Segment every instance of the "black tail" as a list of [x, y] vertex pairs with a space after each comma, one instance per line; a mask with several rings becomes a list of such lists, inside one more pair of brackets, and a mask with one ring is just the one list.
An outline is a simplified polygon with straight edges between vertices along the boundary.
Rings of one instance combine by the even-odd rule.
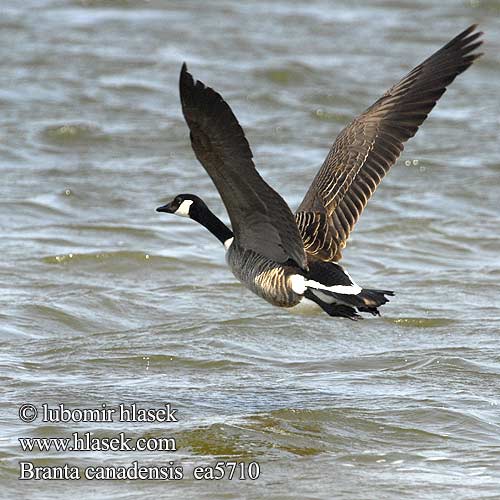
[[309, 285], [304, 296], [317, 303], [331, 316], [338, 316], [347, 317], [354, 320], [361, 318], [356, 312], [365, 312], [375, 315], [380, 315], [378, 308], [390, 300], [385, 296], [394, 296], [394, 291], [370, 289], [362, 289], [354, 283], [349, 275], [338, 263], [317, 261], [309, 261], [310, 269], [307, 278]]
[[376, 315], [380, 316], [380, 313], [377, 308], [390, 301], [385, 295], [391, 296], [395, 295], [393, 291], [370, 289], [363, 289], [358, 295], [352, 297], [355, 297], [362, 301], [362, 304], [356, 305], [357, 309], [361, 312], [367, 312]]

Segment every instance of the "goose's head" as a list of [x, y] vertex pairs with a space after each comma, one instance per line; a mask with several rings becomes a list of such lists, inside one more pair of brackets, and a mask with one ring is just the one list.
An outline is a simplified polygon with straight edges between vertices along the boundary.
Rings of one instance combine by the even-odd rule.
[[231, 244], [234, 236], [232, 232], [217, 216], [213, 214], [202, 199], [195, 195], [189, 194], [179, 194], [170, 202], [156, 209], [159, 212], [171, 213], [177, 215], [189, 218], [196, 221], [204, 226], [223, 243], [227, 250]]
[[204, 212], [209, 209], [204, 202], [198, 196], [190, 194], [179, 194], [170, 202], [156, 209], [159, 212], [171, 213], [180, 216], [192, 218], [197, 220], [197, 216], [200, 212]]

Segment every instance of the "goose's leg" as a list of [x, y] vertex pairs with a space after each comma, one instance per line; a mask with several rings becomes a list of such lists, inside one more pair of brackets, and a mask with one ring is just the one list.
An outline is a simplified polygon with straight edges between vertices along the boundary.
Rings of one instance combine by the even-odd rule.
[[325, 312], [331, 316], [341, 317], [345, 317], [355, 321], [363, 318], [358, 314], [357, 314], [355, 309], [352, 307], [340, 304], [327, 303], [323, 301], [312, 292], [308, 288], [304, 293], [304, 297], [314, 302], [320, 306]]

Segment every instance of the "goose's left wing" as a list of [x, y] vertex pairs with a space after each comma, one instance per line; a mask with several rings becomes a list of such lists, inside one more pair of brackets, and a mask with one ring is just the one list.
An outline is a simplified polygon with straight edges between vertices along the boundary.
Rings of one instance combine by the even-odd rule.
[[184, 63], [180, 76], [180, 94], [183, 113], [190, 130], [191, 143], [196, 156], [213, 181], [227, 210], [236, 240], [242, 247], [253, 250], [279, 263], [283, 263], [290, 259], [302, 268], [307, 270], [307, 262], [302, 240], [291, 210], [281, 196], [264, 181], [255, 168], [252, 158], [253, 156], [243, 131], [231, 109], [219, 94], [199, 81], [195, 81]]
[[448, 86], [458, 75], [467, 69], [480, 54], [472, 52], [483, 43], [478, 39], [482, 33], [475, 31], [477, 26], [473, 25], [464, 31], [414, 69], [363, 113], [355, 119], [340, 133], [296, 213], [296, 220], [302, 234], [307, 253], [315, 258], [326, 261], [339, 261], [347, 239], [368, 201], [383, 178], [400, 155], [404, 142], [413, 136]]

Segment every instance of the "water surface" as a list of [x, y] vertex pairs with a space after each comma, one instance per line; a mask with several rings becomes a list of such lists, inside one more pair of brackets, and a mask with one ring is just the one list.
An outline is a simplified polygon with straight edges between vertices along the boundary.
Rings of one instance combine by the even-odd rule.
[[[0, 173], [0, 289], [1, 436], [0, 479], [4, 498], [66, 498], [75, 492], [86, 498], [169, 498], [452, 499], [492, 498], [500, 492], [500, 286], [498, 88], [500, 73], [499, 7], [495, 1], [394, 2], [382, 1], [239, 2], [62, 0], [3, 1], [0, 18]], [[220, 217], [228, 220], [214, 186], [194, 157], [180, 109], [177, 84], [181, 62], [186, 61], [194, 75], [219, 90], [230, 103], [246, 131], [261, 174], [296, 208], [340, 128], [410, 69], [474, 21], [486, 32], [485, 56], [454, 83], [378, 191], [353, 233], [343, 264], [362, 285], [396, 290], [397, 296], [383, 308], [383, 316], [354, 323], [320, 314], [294, 315], [266, 304], [239, 285], [225, 266], [222, 247], [204, 230], [190, 221], [160, 215], [153, 210], [179, 192], [199, 193]], [[17, 481], [19, 460], [30, 460], [39, 465], [115, 465], [180, 463], [186, 468], [228, 460], [260, 463], [261, 475], [257, 481], [194, 481], [188, 474], [179, 482]], [[178, 409], [179, 423], [21, 423], [16, 414], [21, 403], [81, 408], [134, 403], [156, 409], [169, 402]], [[17, 438], [67, 436], [77, 431], [103, 436], [126, 432], [132, 436], [176, 436], [178, 452], [22, 452]]]

